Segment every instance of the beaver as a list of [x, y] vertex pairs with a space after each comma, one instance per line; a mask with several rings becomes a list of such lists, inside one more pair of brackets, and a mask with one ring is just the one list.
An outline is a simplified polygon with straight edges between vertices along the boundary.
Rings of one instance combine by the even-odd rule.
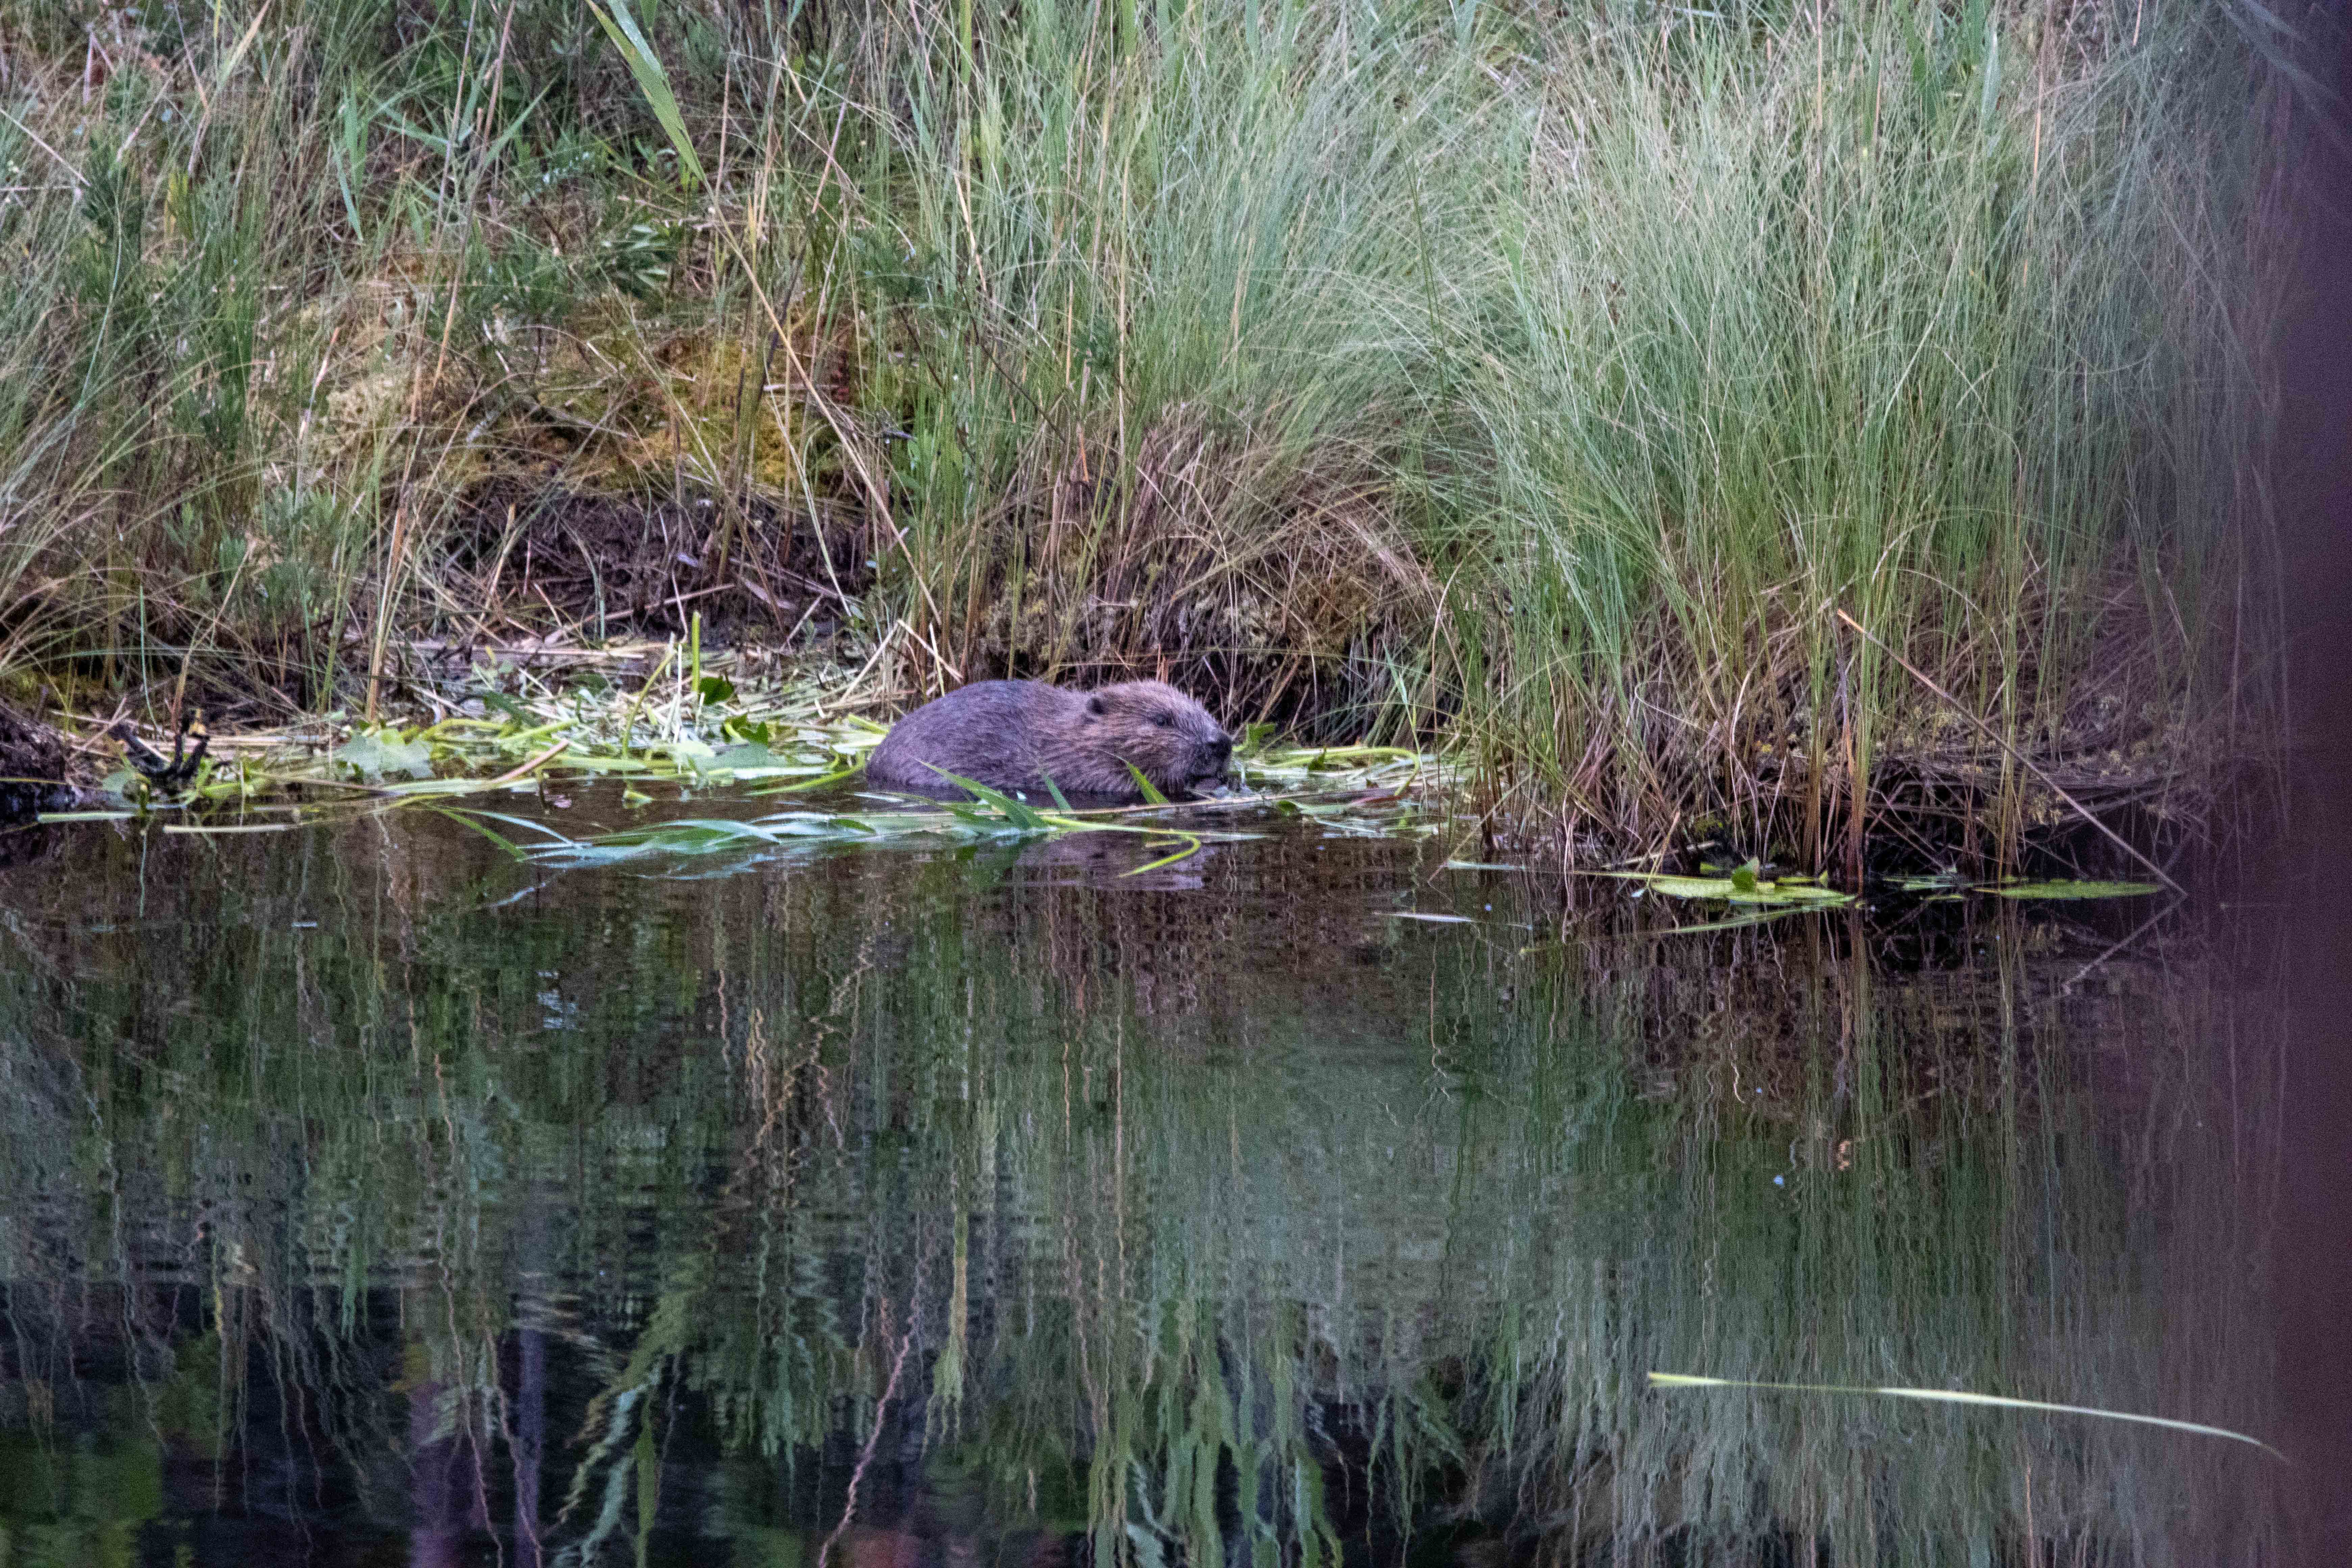
[[1233, 740], [1195, 700], [1158, 680], [1120, 683], [1083, 693], [1027, 680], [989, 680], [966, 685], [908, 714], [892, 728], [866, 764], [870, 781], [937, 789], [949, 784], [935, 768], [999, 789], [1044, 792], [1047, 779], [1064, 793], [1135, 801], [1143, 797], [1128, 763], [1171, 798], [1213, 784], [1226, 775]]

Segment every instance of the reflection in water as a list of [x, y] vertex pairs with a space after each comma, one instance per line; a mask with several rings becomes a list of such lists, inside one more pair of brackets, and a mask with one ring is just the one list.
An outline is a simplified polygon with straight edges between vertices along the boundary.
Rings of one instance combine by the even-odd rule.
[[421, 812], [383, 825], [211, 841], [91, 829], [1, 878], [0, 1562], [349, 1562], [1241, 1564], [1550, 1562], [2218, 1563], [2263, 1555], [2274, 1468], [2242, 1446], [2123, 1426], [1859, 1398], [1648, 1388], [1649, 1369], [1806, 1383], [1944, 1385], [2266, 1429], [2264, 1165], [2278, 1100], [2267, 1004], [2184, 937], [2148, 936], [2095, 963], [2145, 912], [2118, 911], [2100, 931], [1947, 904], [1873, 927], [1835, 916], [1671, 941], [1553, 910], [1551, 885], [1440, 868], [1441, 852], [1278, 825], [1140, 885], [1116, 877], [1139, 846], [846, 855], [677, 881], [575, 871], [540, 888], [483, 837]]

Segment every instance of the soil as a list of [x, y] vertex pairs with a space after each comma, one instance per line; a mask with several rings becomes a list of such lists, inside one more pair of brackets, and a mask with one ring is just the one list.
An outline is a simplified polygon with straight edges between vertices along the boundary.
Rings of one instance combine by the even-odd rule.
[[753, 500], [727, 511], [709, 497], [685, 502], [584, 492], [520, 479], [499, 479], [479, 487], [461, 504], [443, 570], [471, 579], [478, 603], [541, 629], [551, 614], [603, 636], [656, 636], [683, 632], [698, 613], [707, 637], [727, 642], [740, 636], [782, 637], [798, 627], [823, 628], [842, 617], [848, 603], [873, 585], [863, 525], [843, 518], [809, 519]]
[[70, 788], [66, 783], [67, 753], [57, 732], [0, 702], [0, 824], [21, 822], [70, 796]]

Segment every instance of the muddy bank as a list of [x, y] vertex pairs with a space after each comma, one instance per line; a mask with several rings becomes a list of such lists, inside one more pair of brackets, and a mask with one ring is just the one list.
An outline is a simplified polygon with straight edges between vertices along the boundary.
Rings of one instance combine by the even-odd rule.
[[686, 633], [698, 616], [712, 641], [782, 643], [845, 620], [876, 582], [867, 527], [854, 515], [829, 512], [812, 518], [753, 495], [673, 497], [591, 489], [558, 481], [510, 476], [486, 482], [467, 495], [456, 510], [436, 568], [443, 584], [483, 608], [479, 629], [486, 639], [562, 628], [593, 640]]
[[68, 750], [57, 731], [37, 719], [29, 718], [5, 702], [0, 702], [0, 825], [24, 822], [44, 809], [53, 809], [70, 798]]

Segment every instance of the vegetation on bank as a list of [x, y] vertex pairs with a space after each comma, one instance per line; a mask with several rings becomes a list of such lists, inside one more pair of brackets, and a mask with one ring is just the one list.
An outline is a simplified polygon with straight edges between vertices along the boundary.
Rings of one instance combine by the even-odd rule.
[[851, 657], [906, 700], [978, 676], [1167, 675], [1238, 723], [1449, 747], [1467, 761], [1498, 816], [1640, 843], [1706, 837], [1807, 863], [1856, 865], [1875, 831], [1998, 858], [2068, 807], [2194, 818], [2276, 719], [2262, 461], [2273, 407], [2264, 340], [2284, 285], [2269, 240], [2294, 115], [2265, 17], [2197, 3], [1590, 4], [1556, 13], [1412, 0], [919, 6], [478, 0], [128, 5], [26, 0], [0, 15], [0, 237], [16, 285], [0, 297], [0, 659], [16, 697], [80, 713], [381, 713], [419, 673], [409, 648], [663, 635], [688, 625]]

